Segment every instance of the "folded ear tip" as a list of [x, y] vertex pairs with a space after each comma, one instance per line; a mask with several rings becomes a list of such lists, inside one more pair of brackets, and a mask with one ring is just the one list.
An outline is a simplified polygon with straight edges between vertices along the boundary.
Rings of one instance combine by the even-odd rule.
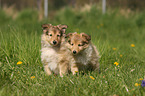
[[69, 27], [67, 25], [63, 25], [60, 24], [56, 26], [62, 29], [65, 29]]
[[42, 24], [41, 27], [42, 27], [46, 24]]
[[88, 40], [91, 40], [91, 36], [89, 34], [88, 36]]
[[62, 29], [67, 29], [69, 27], [66, 25], [62, 25]]
[[72, 35], [72, 33], [68, 33], [65, 37], [66, 38]]
[[42, 24], [41, 26], [43, 29], [48, 28], [49, 28], [53, 25], [51, 24]]
[[66, 28], [68, 28], [68, 25], [65, 25]]
[[85, 33], [81, 33], [83, 37], [84, 36], [85, 36], [87, 40], [91, 40], [91, 36]]

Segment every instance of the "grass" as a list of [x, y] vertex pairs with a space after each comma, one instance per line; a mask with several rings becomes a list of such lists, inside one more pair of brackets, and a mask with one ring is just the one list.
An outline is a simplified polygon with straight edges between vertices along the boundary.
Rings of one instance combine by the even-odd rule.
[[[38, 19], [37, 13], [29, 10], [25, 10], [19, 13], [18, 17], [14, 20], [13, 20], [1, 11], [0, 17], [6, 21], [0, 22], [0, 69], [0, 96], [14, 95], [33, 96], [37, 95], [48, 96], [85, 96], [89, 95], [94, 96], [105, 96], [103, 95], [111, 96], [115, 95], [124, 96], [131, 96], [135, 95], [140, 96], [145, 96], [145, 89], [140, 86], [135, 86], [135, 83], [141, 84], [140, 78], [144, 78], [145, 74], [145, 59], [145, 47], [144, 43], [145, 39], [145, 18], [144, 20], [145, 13], [141, 12], [125, 13], [129, 15], [127, 17], [118, 10], [109, 11], [104, 16], [99, 9], [96, 9], [94, 5], [89, 12], [80, 12], [76, 10], [75, 11], [70, 8], [66, 8], [57, 12], [53, 19], [40, 22], [37, 21]], [[67, 33], [76, 31], [79, 32], [84, 32], [90, 34], [92, 38], [92, 42], [96, 45], [99, 51], [101, 56], [100, 61], [100, 74], [93, 72], [89, 72], [83, 75], [74, 76], [71, 74], [62, 78], [58, 76], [46, 76], [41, 62], [40, 55], [41, 43], [40, 37], [42, 33], [41, 26], [42, 23], [62, 24], [66, 24], [70, 27], [67, 29]], [[17, 61], [22, 61], [22, 64], [17, 65]], [[114, 62], [119, 62], [118, 66], [115, 65]], [[135, 47], [131, 47], [131, 43], [135, 45]], [[94, 78], [90, 78], [91, 75]], [[112, 49], [115, 48], [115, 50]]]

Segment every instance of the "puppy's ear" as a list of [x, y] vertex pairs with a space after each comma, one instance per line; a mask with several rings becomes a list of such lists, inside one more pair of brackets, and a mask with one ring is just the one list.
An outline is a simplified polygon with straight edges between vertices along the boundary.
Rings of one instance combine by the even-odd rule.
[[67, 25], [63, 25], [59, 24], [61, 25], [58, 25], [56, 26], [62, 29], [65, 29], [69, 27]]
[[42, 29], [50, 28], [52, 25], [53, 24], [43, 24], [41, 25]]
[[88, 41], [92, 40], [91, 39], [91, 36], [84, 33], [81, 33], [82, 37], [86, 39]]
[[66, 38], [68, 38], [72, 36], [72, 33], [68, 33], [65, 37]]
[[64, 35], [65, 33], [65, 32], [68, 27], [67, 25], [60, 25], [62, 24], [56, 26], [61, 30]]
[[44, 34], [45, 33], [49, 30], [46, 29], [48, 29], [53, 25], [51, 24], [42, 24], [41, 26]]

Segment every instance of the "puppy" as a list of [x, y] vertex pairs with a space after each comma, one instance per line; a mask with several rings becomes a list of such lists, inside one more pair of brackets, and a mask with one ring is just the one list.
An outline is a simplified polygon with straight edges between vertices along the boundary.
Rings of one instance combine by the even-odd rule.
[[69, 57], [71, 57], [70, 61], [70, 65], [71, 71], [73, 74], [77, 74], [75, 73], [81, 70], [83, 71], [92, 70], [98, 70], [99, 72], [99, 53], [96, 48], [91, 42], [91, 37], [88, 35], [84, 33], [77, 34], [79, 33], [76, 32], [74, 33], [70, 33], [66, 35], [66, 38], [68, 38], [67, 42], [65, 46], [70, 50], [71, 54]]
[[41, 60], [44, 66], [44, 69], [47, 75], [51, 75], [52, 73], [59, 74], [62, 76], [62, 75], [66, 73], [67, 69], [68, 68], [64, 65], [59, 63], [58, 58], [60, 61], [59, 57], [60, 49], [63, 48], [62, 46], [65, 41], [65, 31], [67, 27], [67, 25], [60, 25], [54, 26], [50, 24], [44, 24], [42, 25], [43, 33], [41, 37]]

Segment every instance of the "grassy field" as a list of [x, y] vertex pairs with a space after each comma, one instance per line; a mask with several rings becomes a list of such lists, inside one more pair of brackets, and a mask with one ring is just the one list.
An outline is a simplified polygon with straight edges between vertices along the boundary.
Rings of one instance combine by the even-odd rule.
[[[7, 16], [1, 9], [0, 14], [0, 96], [13, 96], [17, 95], [28, 96], [88, 96], [145, 96], [145, 88], [140, 87], [141, 81], [145, 75], [145, 36], [145, 12], [123, 12], [119, 10], [109, 10], [104, 16], [101, 11], [94, 6], [93, 6], [90, 11], [78, 11], [74, 9], [68, 8], [58, 11], [56, 15], [52, 19], [44, 20], [40, 22], [36, 20], [38, 20], [38, 15], [36, 11], [30, 10], [25, 10], [20, 12], [14, 21], [10, 16]], [[40, 39], [42, 32], [41, 25], [42, 23], [62, 24], [66, 24], [70, 27], [67, 29], [67, 33], [72, 32], [84, 32], [90, 34], [92, 38], [92, 42], [96, 45], [100, 53], [100, 70], [101, 70], [100, 74], [94, 72], [90, 72], [83, 75], [74, 76], [71, 74], [62, 78], [58, 76], [46, 76], [44, 72], [43, 66], [41, 62], [40, 55], [41, 44]], [[22, 64], [17, 64], [18, 60], [22, 62]], [[117, 61], [118, 65], [113, 64]], [[92, 76], [92, 78], [89, 77]]]

